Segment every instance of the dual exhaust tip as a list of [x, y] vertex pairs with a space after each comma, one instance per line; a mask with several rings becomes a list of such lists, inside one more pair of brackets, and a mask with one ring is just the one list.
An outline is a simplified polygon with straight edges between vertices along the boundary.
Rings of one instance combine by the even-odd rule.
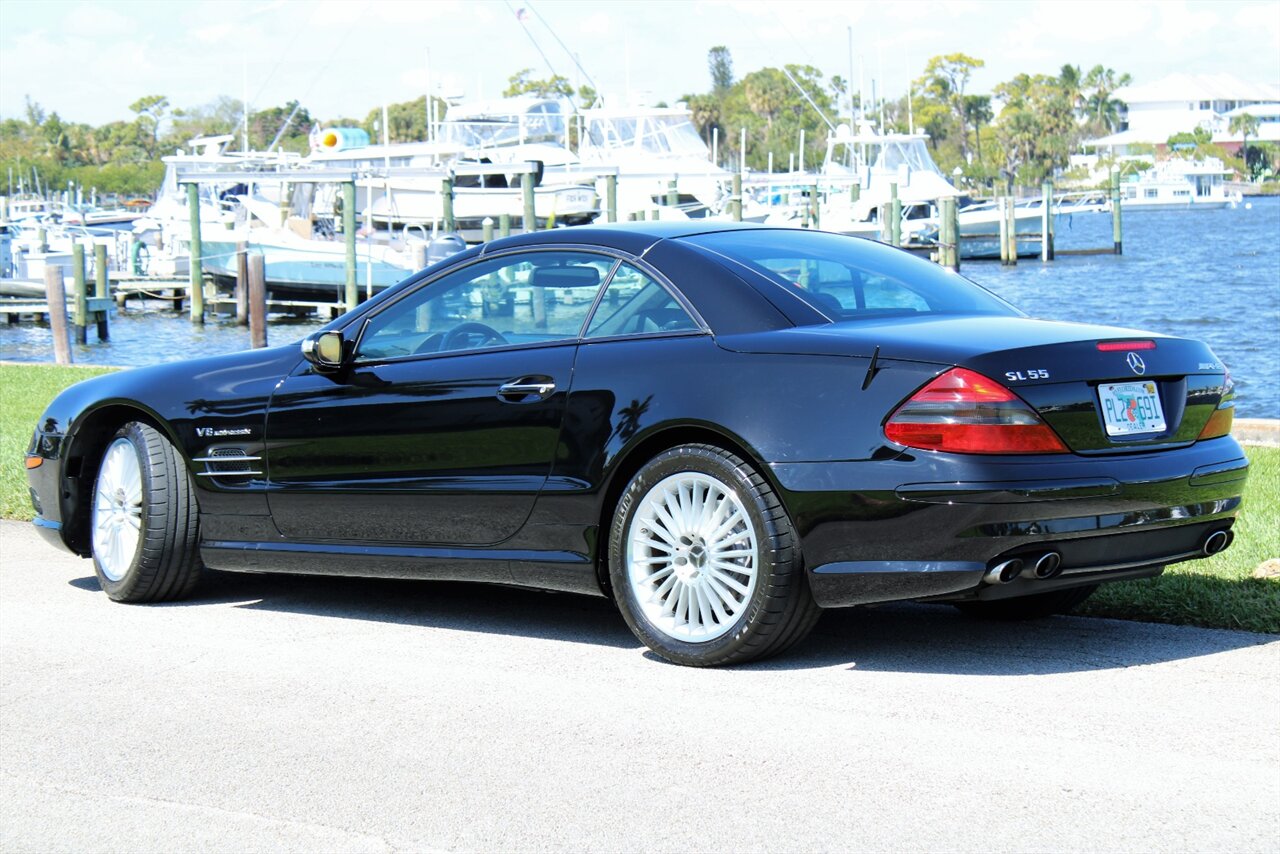
[[984, 581], [989, 584], [1003, 584], [1008, 583], [1019, 577], [1037, 580], [1045, 580], [1057, 576], [1062, 570], [1062, 555], [1056, 551], [1049, 551], [1038, 556], [1016, 557], [997, 562], [985, 574]]
[[[990, 567], [984, 576], [984, 582], [991, 585], [1008, 583], [1020, 577], [1030, 580], [1045, 580], [1053, 578], [1062, 572], [1062, 555], [1056, 551], [1048, 551], [1037, 556], [1015, 557], [998, 561]], [[1230, 529], [1218, 529], [1207, 534], [1201, 544], [1201, 553], [1207, 557], [1221, 552], [1231, 545], [1235, 535]]]
[[1205, 538], [1202, 544], [1201, 551], [1206, 556], [1211, 556], [1224, 550], [1230, 545], [1234, 538], [1233, 532], [1227, 529], [1221, 529], [1210, 533]]

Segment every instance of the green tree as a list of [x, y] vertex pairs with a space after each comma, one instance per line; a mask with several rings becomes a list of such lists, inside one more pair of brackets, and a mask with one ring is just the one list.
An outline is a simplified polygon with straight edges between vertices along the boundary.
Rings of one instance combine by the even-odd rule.
[[722, 100], [726, 97], [734, 83], [734, 77], [732, 61], [729, 49], [722, 45], [711, 48], [708, 52], [708, 66], [712, 82], [712, 95], [718, 100]]
[[129, 109], [138, 116], [138, 120], [146, 123], [150, 129], [150, 141], [149, 152], [154, 155], [158, 146], [160, 124], [169, 107], [169, 101], [167, 97], [162, 95], [147, 95], [130, 104]]
[[1260, 122], [1258, 118], [1248, 113], [1241, 113], [1231, 118], [1228, 129], [1231, 134], [1242, 133], [1242, 143], [1240, 151], [1240, 155], [1243, 159], [1250, 178], [1253, 177], [1254, 170], [1250, 163], [1248, 140], [1250, 136], [1257, 137], [1260, 127]]
[[572, 97], [573, 89], [568, 79], [560, 75], [555, 75], [544, 80], [532, 79], [533, 70], [528, 67], [517, 72], [509, 77], [509, 85], [503, 92], [503, 97], [513, 97], [528, 94], [543, 98], [564, 97]]
[[926, 100], [931, 99], [946, 106], [958, 126], [958, 138], [963, 158], [969, 161], [968, 136], [968, 125], [965, 113], [965, 91], [974, 70], [985, 66], [985, 61], [960, 53], [932, 57], [926, 64], [923, 75], [914, 84], [915, 88], [922, 93]]

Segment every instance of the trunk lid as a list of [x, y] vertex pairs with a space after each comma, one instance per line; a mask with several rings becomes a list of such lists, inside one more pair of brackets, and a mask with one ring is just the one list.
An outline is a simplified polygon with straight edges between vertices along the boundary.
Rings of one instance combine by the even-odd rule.
[[[946, 316], [869, 319], [741, 336], [721, 336], [720, 345], [745, 351], [870, 356], [878, 346], [880, 358], [965, 367], [996, 380], [1024, 399], [1059, 435], [1072, 451], [1087, 454], [1121, 453], [1194, 443], [1226, 391], [1224, 365], [1203, 342], [1114, 327], [1007, 317]], [[1099, 349], [1098, 343], [1149, 342], [1150, 349]]]

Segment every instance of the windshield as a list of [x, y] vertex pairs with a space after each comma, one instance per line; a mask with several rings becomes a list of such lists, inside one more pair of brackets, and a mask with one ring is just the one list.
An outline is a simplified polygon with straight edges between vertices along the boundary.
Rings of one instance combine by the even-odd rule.
[[941, 315], [979, 315], [1022, 316], [1016, 308], [973, 282], [905, 252], [872, 241], [819, 232], [799, 230], [743, 229], [687, 237], [686, 241], [717, 253], [733, 265], [740, 265], [795, 293], [832, 321], [890, 316]]

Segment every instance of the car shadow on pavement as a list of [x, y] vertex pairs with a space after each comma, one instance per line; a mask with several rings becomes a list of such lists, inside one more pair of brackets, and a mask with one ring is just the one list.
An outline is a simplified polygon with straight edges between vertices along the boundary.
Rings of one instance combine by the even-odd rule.
[[[947, 605], [899, 604], [826, 611], [811, 637], [783, 656], [740, 666], [746, 670], [792, 670], [843, 668], [851, 670], [963, 675], [1037, 675], [1129, 667], [1191, 658], [1280, 641], [1268, 635], [1091, 618], [1059, 617], [1023, 622], [982, 621], [962, 614]], [[193, 599], [157, 606], [175, 608], [230, 604], [238, 608], [315, 615], [563, 641], [634, 650], [657, 663], [665, 663], [635, 640], [613, 604], [601, 598], [475, 583], [270, 574], [248, 574], [207, 571]], [[101, 590], [95, 576], [70, 580], [72, 587], [95, 592]]]

